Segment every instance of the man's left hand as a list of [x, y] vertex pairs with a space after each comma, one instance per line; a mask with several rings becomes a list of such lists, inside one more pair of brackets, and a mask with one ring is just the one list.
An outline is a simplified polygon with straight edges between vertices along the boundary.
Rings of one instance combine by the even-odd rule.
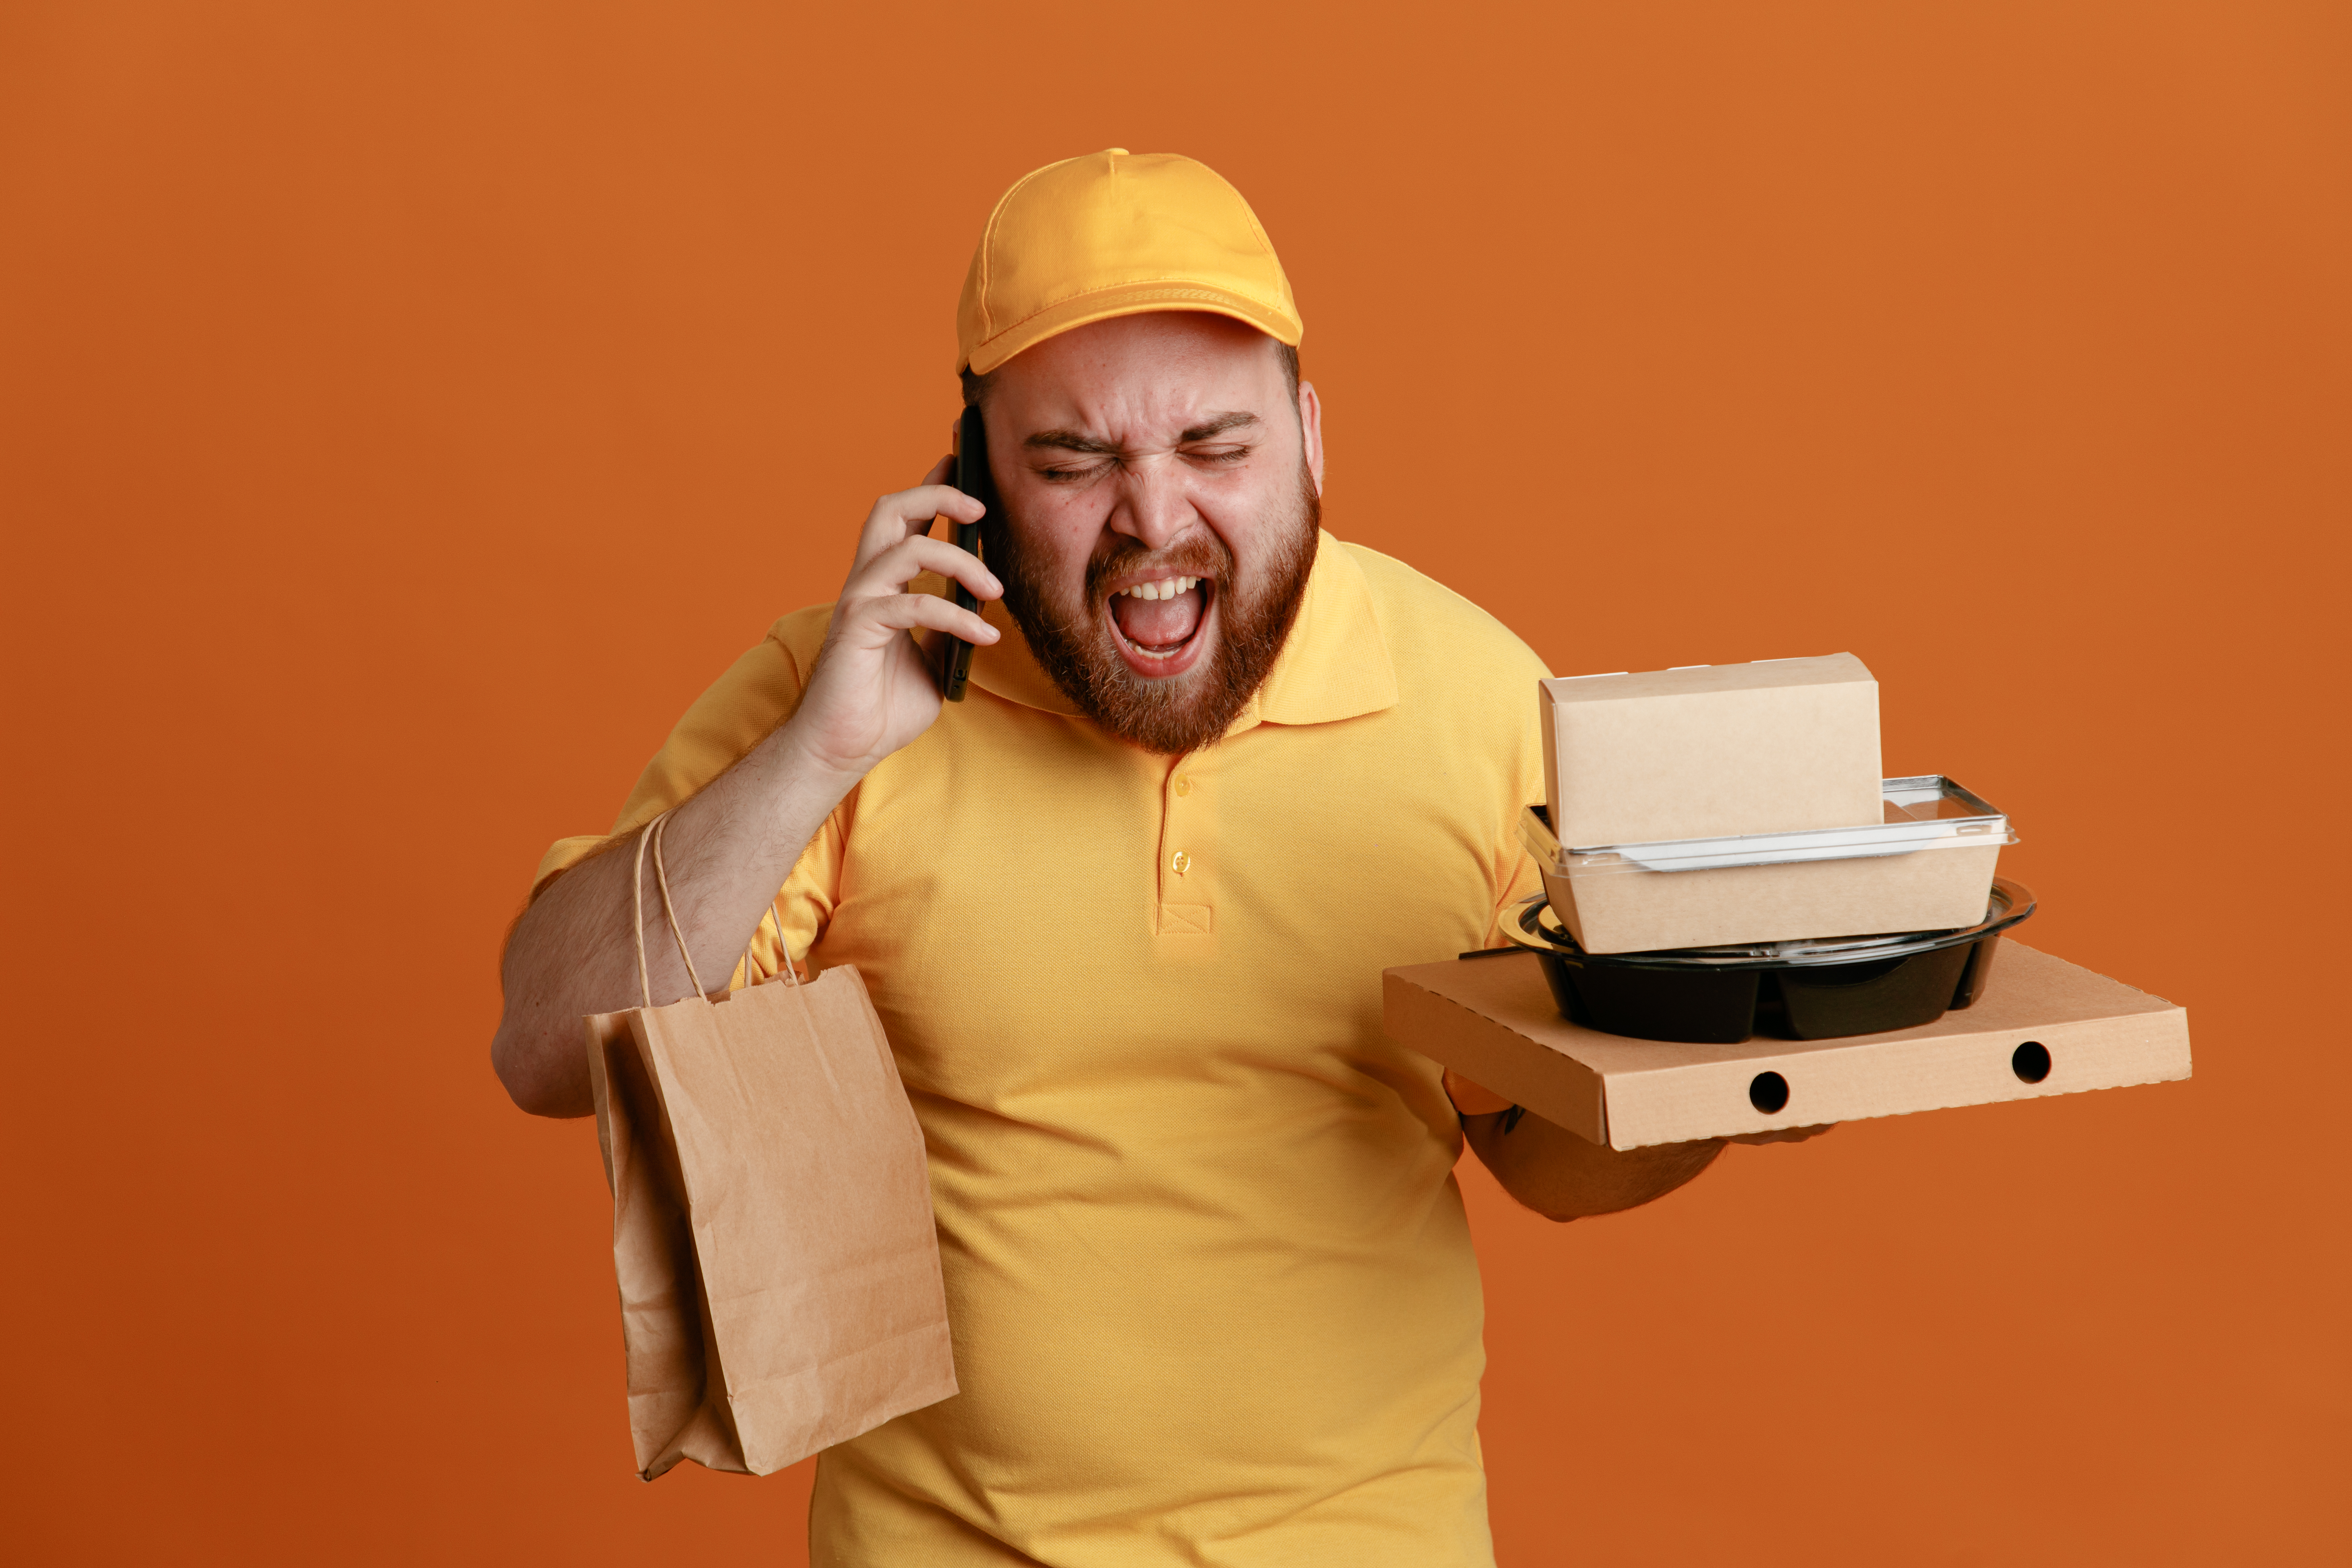
[[1827, 1123], [1753, 1133], [1729, 1136], [1726, 1142], [1751, 1145], [1801, 1142], [1827, 1132], [1838, 1124]]

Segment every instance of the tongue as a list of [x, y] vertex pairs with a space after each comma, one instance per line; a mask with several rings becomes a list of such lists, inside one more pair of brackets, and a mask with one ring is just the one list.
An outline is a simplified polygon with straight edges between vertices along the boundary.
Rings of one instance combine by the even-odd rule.
[[1203, 605], [1200, 590], [1196, 588], [1171, 599], [1143, 600], [1121, 594], [1111, 600], [1112, 614], [1123, 634], [1131, 644], [1147, 648], [1166, 648], [1181, 644], [1192, 636], [1198, 625]]

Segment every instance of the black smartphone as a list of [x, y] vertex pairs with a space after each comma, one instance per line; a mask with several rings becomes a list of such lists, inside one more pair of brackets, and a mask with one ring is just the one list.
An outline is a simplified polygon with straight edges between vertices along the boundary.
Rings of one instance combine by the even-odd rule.
[[[968, 405], [962, 416], [956, 444], [954, 486], [983, 504], [992, 516], [999, 505], [989, 466], [986, 431], [980, 408]], [[944, 699], [949, 701], [963, 700], [974, 650], [969, 641], [950, 636], [942, 640], [938, 677]], [[954, 528], [954, 544], [976, 555], [980, 554], [981, 525], [958, 523]], [[955, 605], [977, 612], [981, 602], [960, 582], [950, 581]]]

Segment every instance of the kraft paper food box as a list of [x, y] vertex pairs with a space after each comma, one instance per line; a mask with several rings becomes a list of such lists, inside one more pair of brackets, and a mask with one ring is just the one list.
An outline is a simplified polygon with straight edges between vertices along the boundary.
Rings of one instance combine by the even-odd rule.
[[1878, 684], [1858, 657], [1841, 655], [1546, 679], [1538, 683], [1550, 826], [1564, 846], [1587, 846], [1865, 826], [1882, 821]]

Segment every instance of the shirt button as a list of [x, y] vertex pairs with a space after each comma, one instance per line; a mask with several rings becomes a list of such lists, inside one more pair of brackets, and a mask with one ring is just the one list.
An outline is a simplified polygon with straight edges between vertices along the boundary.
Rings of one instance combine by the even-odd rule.
[[1173, 872], [1180, 876], [1184, 875], [1192, 863], [1192, 858], [1187, 851], [1179, 849], [1172, 855], [1171, 863]]
[[1179, 797], [1188, 795], [1192, 788], [1192, 784], [1188, 776], [1179, 776], [1174, 783], [1174, 792]]

